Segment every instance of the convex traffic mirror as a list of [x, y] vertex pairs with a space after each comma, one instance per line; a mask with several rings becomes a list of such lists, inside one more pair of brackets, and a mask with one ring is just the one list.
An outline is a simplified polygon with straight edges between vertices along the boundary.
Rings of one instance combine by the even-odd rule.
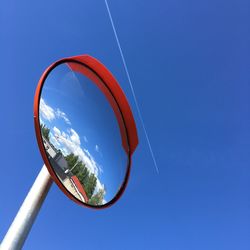
[[40, 80], [35, 95], [34, 112], [36, 136], [43, 159], [53, 179], [62, 191], [75, 202], [91, 207], [101, 208], [109, 206], [119, 198], [125, 189], [128, 180], [131, 164], [131, 157], [138, 143], [137, 132], [133, 116], [125, 95], [115, 79], [105, 66], [92, 57], [85, 55], [63, 59], [53, 64], [45, 71]]

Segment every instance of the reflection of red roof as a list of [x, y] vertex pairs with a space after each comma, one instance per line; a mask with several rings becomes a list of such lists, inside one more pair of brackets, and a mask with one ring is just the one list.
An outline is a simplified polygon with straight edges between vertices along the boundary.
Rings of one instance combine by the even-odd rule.
[[84, 189], [82, 185], [77, 177], [78, 176], [72, 176], [71, 178], [76, 186], [78, 190], [81, 194], [85, 200], [86, 204], [88, 202], [88, 198]]

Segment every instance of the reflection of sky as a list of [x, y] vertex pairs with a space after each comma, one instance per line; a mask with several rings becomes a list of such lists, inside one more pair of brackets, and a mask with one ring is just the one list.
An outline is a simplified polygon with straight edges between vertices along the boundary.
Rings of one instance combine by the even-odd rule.
[[[122, 183], [126, 169], [127, 161], [126, 155], [121, 145], [121, 138], [117, 121], [112, 109], [102, 93], [89, 79], [77, 73], [73, 73], [66, 65], [61, 65], [55, 69], [50, 74], [46, 80], [42, 91], [41, 98], [43, 99], [46, 110], [40, 113], [41, 120], [50, 128], [52, 133], [58, 129], [61, 131], [61, 138], [64, 131], [64, 140], [68, 139], [67, 143], [69, 143], [72, 148], [76, 148], [75, 154], [80, 150], [87, 154], [97, 166], [97, 176], [101, 184], [104, 184], [106, 191], [105, 200], [108, 201], [113, 198]], [[61, 145], [56, 145], [65, 152], [65, 146], [60, 139]], [[48, 112], [54, 112], [54, 119]], [[77, 148], [78, 140], [77, 136], [79, 136], [80, 144]]]

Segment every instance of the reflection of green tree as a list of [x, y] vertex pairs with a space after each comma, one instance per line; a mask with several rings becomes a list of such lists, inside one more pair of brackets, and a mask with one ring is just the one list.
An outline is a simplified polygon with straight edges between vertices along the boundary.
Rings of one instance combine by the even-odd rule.
[[92, 205], [101, 205], [103, 204], [104, 194], [105, 196], [105, 191], [104, 189], [100, 189], [95, 195], [93, 195], [89, 201], [89, 204]]
[[49, 137], [50, 130], [45, 124], [41, 124], [41, 132], [44, 138], [46, 138], [49, 142], [50, 139], [50, 135]]
[[91, 196], [92, 198], [96, 186], [97, 180], [96, 176], [92, 173], [90, 173], [90, 172], [86, 166], [82, 161], [79, 161], [79, 157], [72, 153], [68, 155], [65, 158], [68, 164], [69, 168], [70, 169], [71, 169], [72, 174], [76, 175], [79, 180], [83, 186], [88, 198], [91, 199]]

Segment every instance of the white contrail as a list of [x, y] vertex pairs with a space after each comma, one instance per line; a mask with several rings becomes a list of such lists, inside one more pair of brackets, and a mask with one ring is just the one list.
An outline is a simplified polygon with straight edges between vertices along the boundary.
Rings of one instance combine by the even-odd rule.
[[114, 25], [113, 19], [111, 15], [111, 14], [107, 0], [105, 0], [105, 4], [107, 9], [110, 20], [113, 30], [116, 40], [120, 53], [123, 63], [125, 70], [130, 86], [132, 93], [136, 106], [139, 116], [141, 122], [146, 138], [149, 148], [157, 173], [159, 174], [159, 170], [156, 161], [151, 145], [146, 129], [144, 123], [141, 112], [139, 108], [139, 107], [135, 93], [131, 80], [130, 75], [128, 71], [127, 65], [125, 60], [121, 46], [117, 35], [116, 29]]

